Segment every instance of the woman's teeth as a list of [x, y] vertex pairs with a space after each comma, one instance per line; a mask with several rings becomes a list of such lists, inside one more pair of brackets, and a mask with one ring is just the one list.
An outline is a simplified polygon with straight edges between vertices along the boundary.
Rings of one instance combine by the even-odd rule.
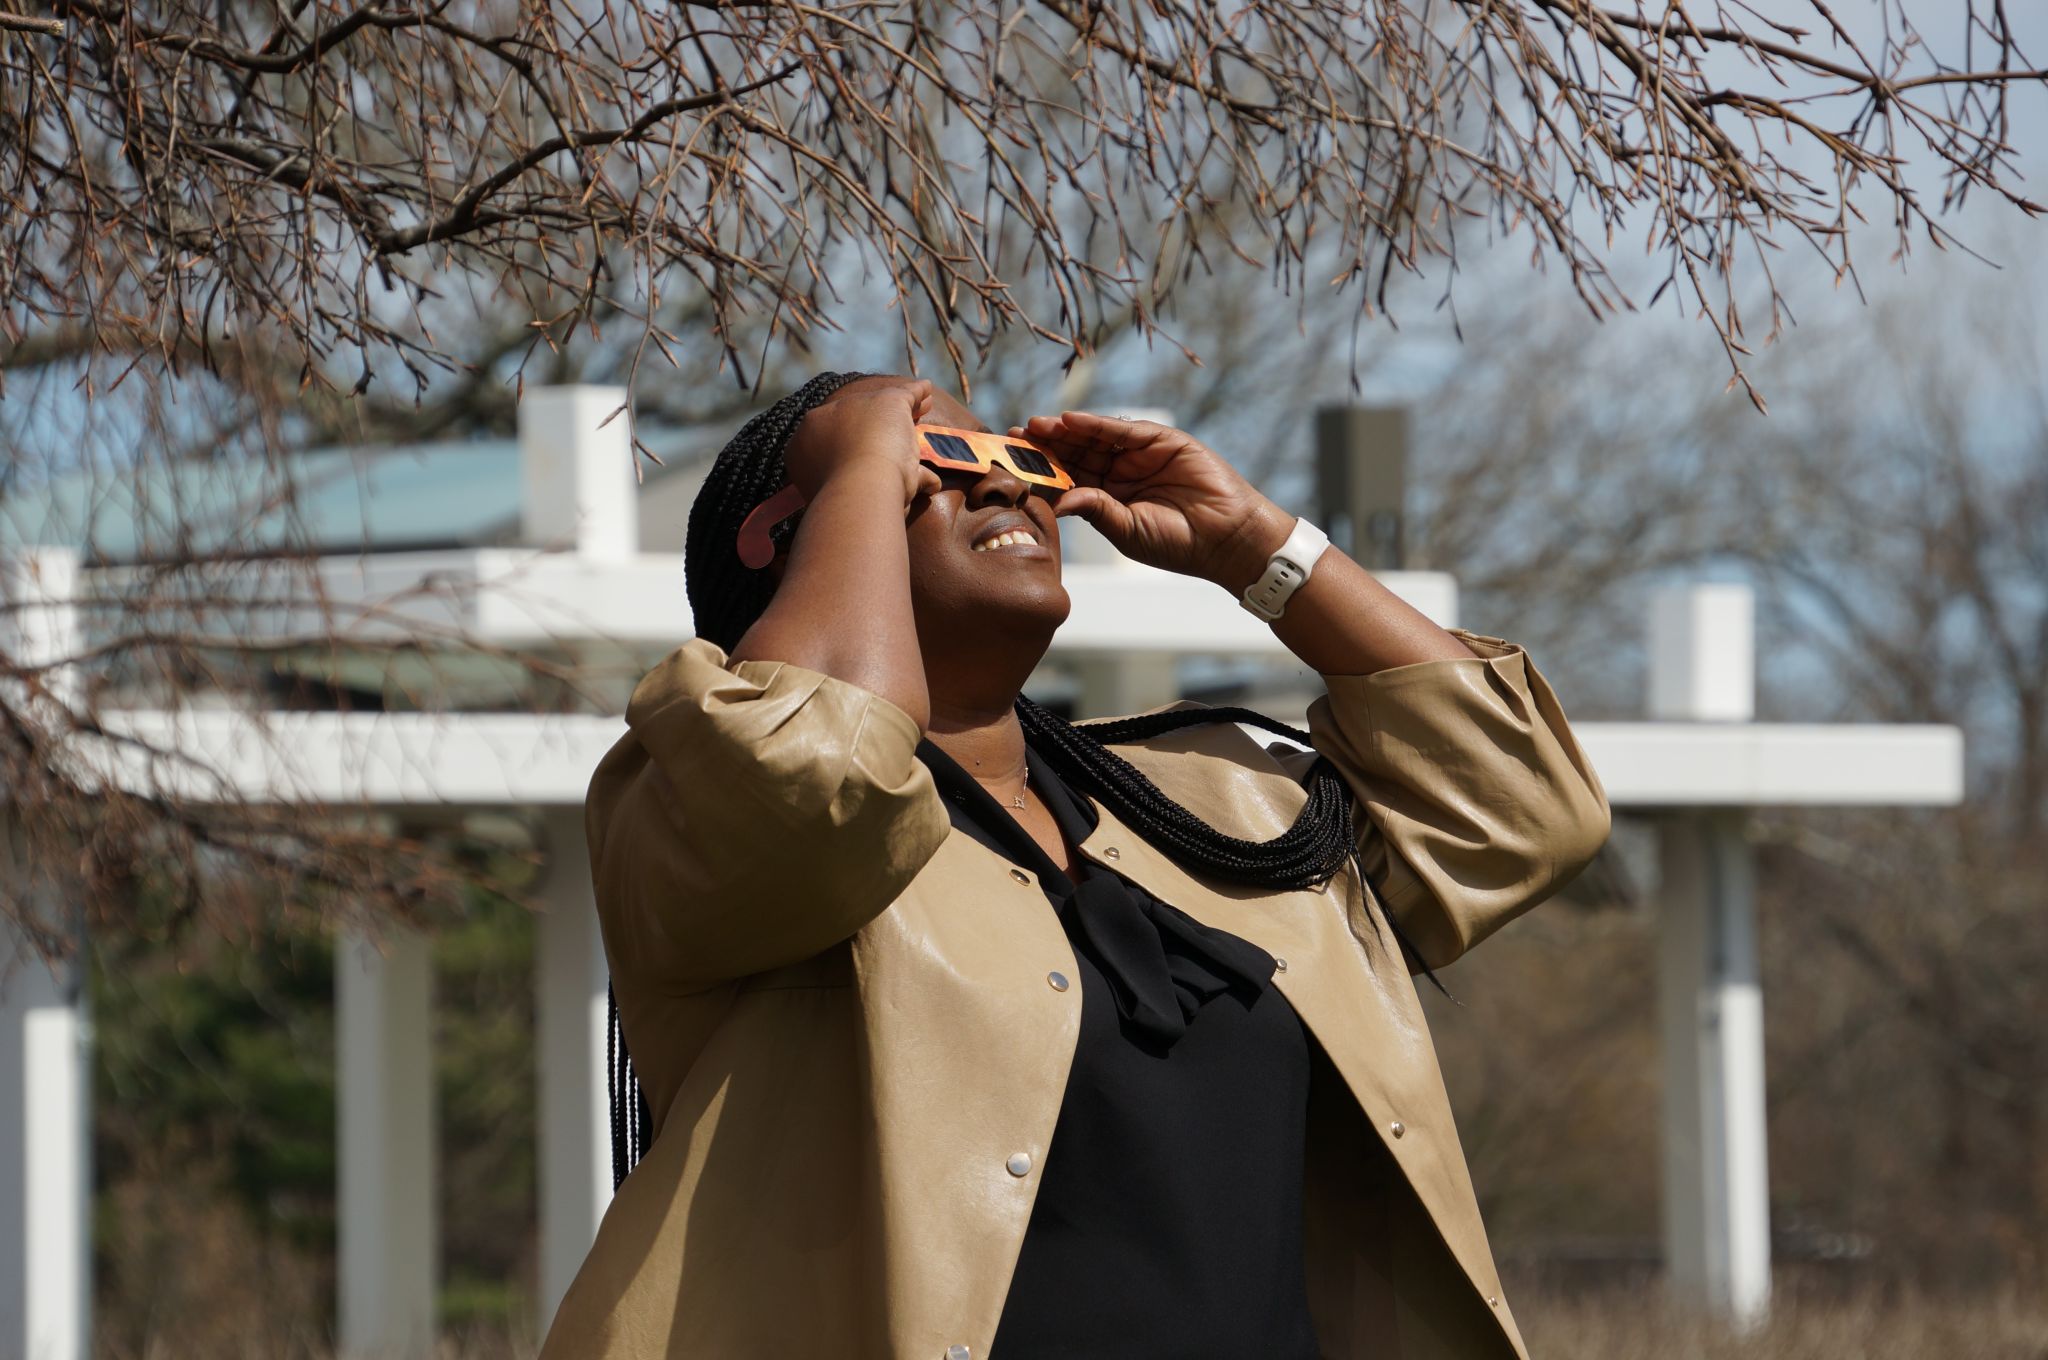
[[974, 551], [985, 551], [992, 548], [1013, 544], [1036, 544], [1037, 540], [1030, 534], [1019, 531], [1007, 531], [972, 545]]

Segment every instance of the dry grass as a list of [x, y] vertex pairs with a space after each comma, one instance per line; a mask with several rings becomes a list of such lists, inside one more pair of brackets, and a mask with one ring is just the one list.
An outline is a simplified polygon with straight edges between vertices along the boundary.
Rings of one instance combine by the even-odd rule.
[[[1769, 1323], [1745, 1337], [1666, 1307], [1654, 1282], [1643, 1289], [1551, 1292], [1538, 1288], [1517, 1292], [1517, 1311], [1534, 1360], [2048, 1360], [2048, 1300], [2009, 1289], [1970, 1299], [1932, 1298], [1907, 1290], [1807, 1293], [1781, 1284]], [[231, 1340], [217, 1330], [211, 1345], [195, 1348], [165, 1337], [154, 1337], [140, 1348], [100, 1346], [101, 1360], [168, 1360], [196, 1355], [326, 1360], [331, 1354], [307, 1328], [261, 1324], [247, 1315]], [[444, 1339], [437, 1360], [531, 1360], [534, 1339], [481, 1330]]]
[[1932, 1298], [1907, 1290], [1867, 1289], [1847, 1294], [1804, 1293], [1780, 1283], [1768, 1323], [1744, 1336], [1667, 1307], [1654, 1285], [1649, 1292], [1606, 1290], [1568, 1294], [1537, 1291], [1518, 1295], [1516, 1312], [1535, 1360], [2048, 1360], [2048, 1299], [2026, 1297], [2010, 1289], [1971, 1298]]

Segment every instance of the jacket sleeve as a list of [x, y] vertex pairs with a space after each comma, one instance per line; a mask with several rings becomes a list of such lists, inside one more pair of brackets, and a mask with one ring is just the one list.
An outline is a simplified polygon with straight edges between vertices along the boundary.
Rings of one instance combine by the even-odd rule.
[[949, 820], [926, 766], [914, 754], [921, 735], [915, 720], [890, 702], [851, 683], [788, 663], [754, 660], [732, 663], [718, 646], [699, 638], [676, 649], [638, 683], [627, 708], [628, 731], [603, 758], [588, 789], [584, 816], [598, 908], [612, 969], [662, 991], [686, 991], [799, 961], [851, 936], [897, 897], [949, 834]]
[[1521, 647], [1503, 640], [1451, 629], [1481, 655], [1401, 666], [1369, 675], [1326, 675], [1327, 694], [1310, 705], [1308, 720], [1314, 748], [1334, 763], [1358, 798], [1361, 867], [1385, 907], [1428, 968], [1444, 967], [1482, 939], [1563, 887], [1590, 861], [1609, 835], [1610, 811], [1603, 787], [1574, 737], [1554, 694]]

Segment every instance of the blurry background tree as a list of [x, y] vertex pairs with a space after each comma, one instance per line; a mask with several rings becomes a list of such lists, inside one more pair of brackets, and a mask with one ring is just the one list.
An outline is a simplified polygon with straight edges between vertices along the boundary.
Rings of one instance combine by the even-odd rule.
[[[1756, 814], [1770, 1084], [1771, 1173], [1779, 1284], [2048, 1295], [2048, 1196], [2041, 1155], [2048, 1016], [2043, 760], [2048, 694], [2048, 422], [2039, 387], [2048, 359], [2037, 317], [2048, 276], [2019, 237], [2002, 238], [2009, 270], [1932, 270], [1867, 305], [1808, 287], [1795, 299], [1810, 318], [1758, 366], [1778, 412], [1765, 422], [1665, 378], [1701, 360], [1700, 337], [1671, 326], [1599, 327], [1529, 297], [1488, 317], [1417, 401], [1420, 551], [1431, 565], [1457, 569], [1472, 617], [1531, 639], [1578, 717], [1636, 717], [1643, 692], [1642, 626], [1649, 589], [1676, 574], [1736, 576], [1759, 588], [1760, 717], [1767, 721], [1947, 722], [1964, 728], [1971, 757], [1968, 801], [1937, 813], [1765, 809]], [[1537, 1273], [1656, 1261], [1657, 1143], [1636, 1135], [1657, 1110], [1654, 866], [1624, 823], [1612, 851], [1558, 910], [1539, 912], [1452, 972], [1460, 1007], [1426, 995], [1496, 1242]], [[2048, 1335], [2048, 1318], [2033, 1316], [2027, 1349], [1987, 1320], [1972, 1353], [2031, 1355]]]

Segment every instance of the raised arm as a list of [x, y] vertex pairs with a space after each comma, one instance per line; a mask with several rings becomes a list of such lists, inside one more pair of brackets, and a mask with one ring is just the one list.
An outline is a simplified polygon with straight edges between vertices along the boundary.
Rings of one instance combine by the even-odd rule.
[[1548, 683], [1517, 644], [1453, 629], [1472, 655], [1394, 667], [1365, 675], [1324, 674], [1327, 692], [1307, 713], [1313, 744], [1344, 776], [1358, 801], [1361, 864], [1376, 893], [1426, 967], [1441, 967], [1569, 882], [1606, 842], [1611, 814], [1601, 783], [1582, 752]]
[[585, 817], [599, 911], [613, 971], [664, 991], [686, 991], [804, 959], [848, 937], [890, 904], [947, 837], [950, 823], [927, 770], [914, 753], [922, 731], [907, 713], [874, 693], [818, 671], [779, 661], [731, 661], [713, 644], [700, 638], [677, 649], [639, 683], [628, 708], [629, 731], [604, 758], [589, 787]]
[[784, 451], [789, 476], [808, 499], [788, 554], [770, 568], [780, 574], [774, 597], [762, 615], [732, 647], [732, 659], [789, 661], [852, 683], [888, 699], [923, 728], [930, 721], [930, 704], [912, 610], [905, 517], [919, 490], [937, 490], [940, 478], [918, 459], [915, 429], [934, 396], [928, 380], [862, 379], [843, 388], [806, 414]]
[[[1323, 676], [1328, 693], [1308, 711], [1313, 745], [1340, 770], [1358, 800], [1361, 865], [1378, 896], [1426, 967], [1441, 967], [1569, 882], [1607, 840], [1611, 820], [1608, 802], [1550, 687], [1519, 645], [1435, 625], [1353, 560], [1333, 548], [1326, 552], [1273, 626], [1277, 637]], [[1251, 514], [1215, 579], [1236, 594], [1254, 581], [1292, 528], [1293, 517], [1266, 502]]]
[[[1359, 800], [1361, 861], [1368, 879], [1427, 967], [1441, 966], [1569, 881], [1605, 842], [1611, 821], [1606, 797], [1549, 687], [1517, 645], [1433, 624], [1344, 554], [1330, 548], [1288, 602], [1274, 632], [1295, 654], [1322, 674], [1329, 692], [1309, 712], [1314, 747], [1336, 765]], [[1260, 576], [1271, 553], [1285, 542], [1294, 520], [1193, 437], [1162, 425], [1072, 411], [1033, 419], [1021, 430], [1057, 449], [1080, 484], [1061, 499], [1060, 513], [1084, 516], [1125, 554], [1150, 565], [1212, 580], [1236, 596]]]
[[948, 835], [949, 820], [915, 748], [929, 719], [929, 702], [911, 608], [905, 518], [917, 493], [937, 478], [917, 461], [913, 426], [933, 396], [923, 381], [864, 379], [841, 389], [807, 414], [783, 453], [790, 476], [808, 500], [787, 553], [770, 564], [778, 583], [769, 605], [727, 654], [706, 638], [685, 643], [642, 679], [627, 708], [628, 732], [605, 757], [587, 790], [586, 829], [606, 947], [614, 972], [660, 990], [685, 991], [799, 961], [849, 937], [893, 901]]

